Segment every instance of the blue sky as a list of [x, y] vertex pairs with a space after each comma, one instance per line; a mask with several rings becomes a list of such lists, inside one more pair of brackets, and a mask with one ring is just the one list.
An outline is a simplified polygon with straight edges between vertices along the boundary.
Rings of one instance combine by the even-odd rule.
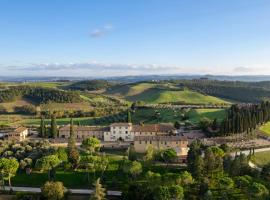
[[100, 76], [129, 75], [156, 74], [226, 74], [230, 75], [249, 74], [270, 74], [270, 0], [135, 0], [48, 0], [44, 1], [28, 0], [0, 0], [0, 75], [19, 75]]

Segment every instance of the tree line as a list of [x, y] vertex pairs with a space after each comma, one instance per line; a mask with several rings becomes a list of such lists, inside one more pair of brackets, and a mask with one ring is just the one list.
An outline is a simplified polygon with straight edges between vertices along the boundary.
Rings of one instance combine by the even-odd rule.
[[232, 105], [230, 109], [229, 108], [227, 116], [222, 122], [220, 127], [220, 131], [221, 135], [228, 135], [240, 133], [250, 133], [257, 128], [257, 126], [261, 125], [265, 123], [270, 120], [270, 102], [266, 102], [264, 101], [259, 104], [237, 105]]
[[218, 97], [237, 101], [241, 102], [252, 103], [257, 103], [270, 96], [270, 82], [249, 83], [245, 82], [235, 81], [226, 81], [206, 80], [197, 79], [195, 80], [177, 80], [172, 82], [176, 84], [177, 84], [181, 87], [186, 87], [192, 90], [198, 91], [198, 92]]

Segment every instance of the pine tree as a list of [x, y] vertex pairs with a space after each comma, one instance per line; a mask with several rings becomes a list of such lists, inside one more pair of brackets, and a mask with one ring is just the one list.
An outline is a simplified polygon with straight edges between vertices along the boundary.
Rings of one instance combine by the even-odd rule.
[[105, 193], [105, 188], [103, 188], [100, 182], [100, 179], [98, 178], [94, 185], [94, 193], [91, 195], [90, 200], [105, 200], [106, 192]]
[[52, 115], [51, 118], [51, 137], [56, 138], [57, 138], [58, 134], [58, 131], [56, 121], [55, 115]]

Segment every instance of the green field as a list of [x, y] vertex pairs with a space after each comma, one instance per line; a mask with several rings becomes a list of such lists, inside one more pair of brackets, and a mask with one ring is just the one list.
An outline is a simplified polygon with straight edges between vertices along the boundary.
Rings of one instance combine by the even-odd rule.
[[270, 163], [270, 151], [265, 151], [263, 152], [259, 152], [255, 153], [255, 154], [252, 159], [252, 162], [260, 167], [264, 167], [263, 166]]
[[270, 135], [270, 122], [267, 122], [267, 123], [260, 127], [259, 129], [263, 132], [268, 135]]
[[[148, 108], [146, 109], [139, 109], [132, 113], [132, 121], [137, 124], [141, 122], [148, 123], [173, 123], [176, 121], [181, 121], [181, 116], [184, 112], [178, 109], [162, 108], [156, 109], [152, 108]], [[225, 117], [226, 113], [225, 109], [192, 109], [188, 111], [187, 112], [188, 120], [193, 123], [198, 123], [202, 118], [206, 117], [212, 120], [216, 118], [220, 121]]]
[[[184, 113], [180, 109], [160, 108], [146, 108], [142, 109], [137, 109], [135, 112], [131, 113], [132, 119], [133, 124], [139, 124], [140, 122], [149, 123], [173, 123], [176, 121], [181, 121], [181, 115]], [[195, 124], [199, 122], [204, 116], [212, 120], [216, 118], [221, 121], [225, 116], [226, 112], [224, 109], [194, 109], [196, 110], [191, 109], [190, 111], [186, 111], [189, 119], [188, 120]], [[16, 115], [0, 115], [0, 125], [29, 125], [27, 126], [36, 125], [40, 125], [40, 119], [32, 116]], [[107, 125], [111, 123], [110, 121], [106, 120], [106, 118], [80, 117], [82, 118], [73, 118], [75, 124], [79, 123], [82, 125], [97, 125], [95, 120], [103, 119], [99, 125]], [[62, 125], [69, 124], [71, 118], [57, 118], [57, 125]], [[50, 125], [50, 119], [45, 119], [46, 124]]]
[[226, 110], [224, 109], [194, 109], [196, 110], [191, 110], [188, 115], [189, 115], [190, 119], [191, 122], [196, 123], [201, 119], [205, 117], [210, 119], [213, 120], [216, 118], [217, 119], [220, 121], [225, 118], [226, 114]]
[[7, 86], [5, 87], [14, 86], [31, 86], [38, 87], [55, 88], [60, 88], [68, 85], [72, 83], [73, 82], [32, 82], [20, 83], [6, 82], [2, 82], [1, 81], [0, 86]]
[[193, 91], [186, 89], [181, 89], [171, 84], [144, 83], [140, 83], [136, 84], [133, 84], [120, 86], [114, 89], [108, 91], [109, 94], [117, 96], [122, 97], [130, 101], [142, 101], [146, 103], [158, 104], [161, 103], [171, 103], [194, 104], [227, 104], [230, 102], [212, 96], [206, 95]]

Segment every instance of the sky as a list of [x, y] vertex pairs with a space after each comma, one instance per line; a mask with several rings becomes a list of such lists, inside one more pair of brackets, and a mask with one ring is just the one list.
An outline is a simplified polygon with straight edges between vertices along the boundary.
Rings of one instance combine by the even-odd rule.
[[48, 0], [44, 1], [30, 0], [0, 0], [0, 76], [89, 76], [93, 77], [162, 74], [166, 75], [201, 74], [226, 75], [270, 75], [270, 0], [135, 0]]

